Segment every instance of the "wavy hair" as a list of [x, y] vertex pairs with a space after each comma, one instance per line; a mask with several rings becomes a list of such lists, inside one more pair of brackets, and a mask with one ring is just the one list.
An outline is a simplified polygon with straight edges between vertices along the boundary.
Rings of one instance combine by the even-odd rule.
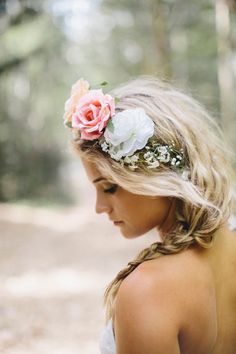
[[161, 255], [175, 254], [196, 245], [209, 249], [213, 244], [215, 232], [227, 221], [235, 206], [235, 195], [233, 191], [233, 180], [234, 172], [230, 162], [233, 157], [232, 153], [226, 145], [223, 134], [217, 123], [195, 99], [166, 83], [152, 77], [142, 76], [118, 87], [110, 93], [115, 97], [119, 97], [119, 101], [116, 105], [116, 112], [131, 108], [140, 107], [144, 109], [147, 114], [155, 123], [155, 137], [168, 145], [173, 140], [177, 149], [183, 148], [189, 171], [189, 177], [186, 181], [175, 171], [166, 166], [161, 165], [153, 171], [144, 167], [134, 172], [113, 160], [97, 146], [92, 145], [90, 141], [73, 140], [73, 147], [78, 154], [95, 164], [102, 175], [110, 181], [135, 194], [151, 196], [163, 196], [175, 198], [177, 203], [175, 227], [167, 234], [162, 242], [155, 242], [140, 252], [134, 260], [130, 261], [126, 267], [120, 271], [112, 282], [107, 287], [104, 298], [107, 311], [107, 320], [113, 316], [115, 298], [122, 281], [140, 264], [145, 261], [157, 258]]

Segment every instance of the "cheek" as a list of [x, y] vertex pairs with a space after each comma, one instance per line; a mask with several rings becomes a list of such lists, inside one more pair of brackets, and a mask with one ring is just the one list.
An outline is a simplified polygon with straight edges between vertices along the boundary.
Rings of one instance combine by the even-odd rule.
[[146, 219], [147, 222], [158, 222], [162, 220], [166, 215], [167, 214], [171, 204], [171, 200], [166, 197], [157, 197], [154, 199], [142, 199], [134, 203], [133, 210], [133, 216], [136, 217], [137, 222], [142, 221], [143, 223]]
[[154, 228], [161, 228], [161, 227], [167, 218], [170, 210], [171, 204], [171, 200], [166, 197], [156, 197], [154, 200], [153, 198], [130, 196], [127, 198], [118, 199], [116, 205], [116, 216], [118, 216], [126, 222], [124, 224], [119, 226], [121, 234], [126, 238], [134, 238], [142, 235]]
[[130, 238], [140, 236], [146, 233], [152, 229], [156, 227], [161, 228], [167, 217], [170, 209], [171, 203], [169, 199], [164, 197], [159, 198], [154, 200], [137, 201], [133, 206], [129, 208], [129, 213], [127, 213], [127, 223], [121, 227], [121, 232], [126, 238]]
[[161, 223], [167, 216], [169, 212], [171, 205], [171, 200], [165, 197], [159, 197], [159, 198], [155, 200], [153, 204], [150, 208], [150, 217], [157, 221], [159, 223]]

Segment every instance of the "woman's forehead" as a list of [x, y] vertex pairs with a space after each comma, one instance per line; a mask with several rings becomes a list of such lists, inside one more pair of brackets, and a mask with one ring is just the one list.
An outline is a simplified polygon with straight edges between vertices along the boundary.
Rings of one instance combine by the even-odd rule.
[[83, 159], [82, 157], [82, 163], [85, 169], [87, 175], [90, 181], [95, 183], [98, 182], [98, 179], [103, 178], [101, 179], [105, 179], [105, 177], [103, 177], [101, 173], [98, 169], [94, 163], [92, 163], [86, 159]]

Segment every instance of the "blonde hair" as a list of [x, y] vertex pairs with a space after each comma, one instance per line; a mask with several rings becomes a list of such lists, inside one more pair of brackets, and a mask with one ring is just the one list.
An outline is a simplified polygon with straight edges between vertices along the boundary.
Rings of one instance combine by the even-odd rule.
[[162, 242], [156, 242], [140, 252], [134, 260], [128, 263], [127, 267], [121, 270], [107, 288], [105, 294], [105, 303], [107, 307], [107, 318], [112, 318], [115, 298], [122, 281], [142, 262], [156, 258], [162, 255], [172, 254], [180, 252], [191, 246], [198, 245], [205, 248], [210, 248], [213, 243], [215, 233], [228, 219], [232, 212], [234, 197], [232, 180], [233, 170], [228, 160], [233, 156], [226, 146], [223, 135], [215, 120], [206, 111], [203, 107], [190, 96], [155, 78], [145, 76], [133, 80], [119, 87], [110, 93], [115, 97], [119, 97], [119, 101], [116, 105], [116, 112], [131, 108], [142, 107], [155, 123], [155, 136], [167, 144], [173, 141], [178, 149], [183, 148], [190, 173], [189, 180], [183, 179], [180, 174], [165, 166], [160, 165], [157, 169], [151, 170], [144, 167], [136, 171], [130, 171], [127, 167], [123, 167], [98, 148], [87, 141], [74, 141], [73, 145], [76, 151], [85, 158], [96, 165], [101, 174], [112, 182], [133, 193], [142, 195], [175, 197], [177, 202], [176, 221], [175, 228], [167, 234]]

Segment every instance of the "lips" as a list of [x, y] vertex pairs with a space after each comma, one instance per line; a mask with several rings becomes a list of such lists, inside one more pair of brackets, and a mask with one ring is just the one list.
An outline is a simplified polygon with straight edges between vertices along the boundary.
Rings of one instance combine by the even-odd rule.
[[123, 223], [123, 221], [114, 221], [112, 222], [116, 225]]
[[115, 222], [123, 222], [120, 220], [115, 220], [110, 218], [109, 217], [110, 221]]

